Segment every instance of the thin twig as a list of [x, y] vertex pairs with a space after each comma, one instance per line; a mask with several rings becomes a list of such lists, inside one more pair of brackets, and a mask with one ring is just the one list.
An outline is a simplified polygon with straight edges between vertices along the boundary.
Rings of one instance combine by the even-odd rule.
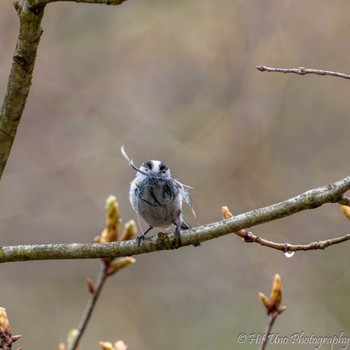
[[77, 329], [77, 333], [75, 337], [70, 345], [68, 350], [73, 350], [77, 349], [78, 345], [90, 319], [102, 289], [108, 277], [107, 268], [108, 270], [108, 263], [102, 261], [98, 275], [94, 287], [93, 293], [90, 293], [90, 297]]
[[90, 297], [78, 326], [74, 333], [74, 338], [67, 341], [69, 350], [75, 350], [79, 348], [79, 344], [82, 337], [86, 329], [96, 305], [97, 301], [100, 296], [103, 287], [108, 277], [113, 275], [125, 267], [131, 264], [135, 263], [135, 259], [131, 257], [123, 257], [125, 258], [113, 259], [103, 259], [101, 262], [100, 268], [95, 284], [89, 277], [87, 280], [87, 286], [90, 293]]
[[322, 250], [332, 245], [341, 243], [350, 240], [350, 233], [339, 237], [308, 243], [310, 244], [298, 244], [282, 243], [278, 243], [264, 239], [260, 237], [255, 235], [251, 232], [244, 230], [239, 231], [234, 233], [242, 238], [245, 242], [250, 243], [257, 243], [264, 246], [285, 252], [305, 251], [314, 250]]
[[280, 68], [270, 67], [262, 65], [256, 66], [256, 67], [259, 71], [266, 72], [291, 73], [292, 73], [300, 75], [312, 74], [333, 76], [346, 79], [350, 79], [350, 75], [338, 72], [331, 71], [325, 70], [321, 70], [309, 68], [302, 67], [292, 68]]
[[[346, 191], [350, 190], [350, 176], [331, 184], [311, 190], [305, 192], [288, 200], [242, 214], [235, 216], [232, 218], [183, 231], [182, 246], [197, 245], [202, 242], [236, 232], [243, 229], [289, 216], [308, 209], [314, 209], [326, 203], [336, 203]], [[109, 243], [61, 244], [33, 245], [5, 246], [0, 248], [0, 263], [19, 261], [37, 260], [86, 259], [124, 257], [164, 250], [169, 250], [179, 248], [177, 239], [174, 234], [164, 235], [165, 234], [147, 238], [139, 247], [136, 240]], [[316, 249], [323, 249], [332, 244], [343, 242], [348, 239], [348, 235], [341, 238], [336, 238], [333, 242], [325, 241], [326, 243], [311, 245], [307, 250]], [[287, 246], [288, 250], [293, 250], [292, 247]], [[286, 248], [282, 249], [276, 248], [285, 252]]]
[[263, 342], [260, 345], [259, 350], [265, 350], [266, 347], [269, 339], [269, 336], [271, 333], [272, 328], [277, 318], [278, 314], [279, 313], [273, 313], [269, 315], [269, 322], [263, 338]]
[[[70, 335], [67, 340], [68, 350], [76, 350], [85, 331], [107, 278], [113, 275], [128, 265], [135, 263], [135, 259], [131, 257], [124, 257], [117, 259], [102, 259], [99, 272], [95, 283], [89, 278], [87, 278], [87, 285], [90, 296], [87, 304], [78, 326]], [[124, 226], [123, 231], [119, 234], [119, 225], [121, 221], [119, 207], [115, 197], [113, 196], [109, 196], [106, 201], [106, 225], [100, 235], [95, 237], [95, 240], [99, 242], [114, 242], [119, 239], [124, 240], [130, 237], [135, 237], [137, 233], [135, 223], [132, 221], [128, 221]]]

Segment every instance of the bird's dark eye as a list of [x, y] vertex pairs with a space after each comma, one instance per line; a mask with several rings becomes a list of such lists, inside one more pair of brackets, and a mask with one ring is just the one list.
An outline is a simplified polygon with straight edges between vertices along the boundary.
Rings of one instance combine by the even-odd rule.
[[153, 165], [151, 161], [146, 161], [148, 162], [144, 162], [142, 165], [143, 167], [149, 170], [152, 170]]
[[166, 173], [165, 172], [169, 169], [168, 167], [165, 163], [161, 163], [159, 167], [160, 172]]

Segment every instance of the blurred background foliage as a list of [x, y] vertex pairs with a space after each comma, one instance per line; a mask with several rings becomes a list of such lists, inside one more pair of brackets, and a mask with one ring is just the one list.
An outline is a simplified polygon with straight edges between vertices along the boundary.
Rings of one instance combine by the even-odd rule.
[[[193, 226], [221, 220], [221, 205], [227, 205], [235, 214], [273, 203], [349, 175], [349, 81], [330, 77], [285, 75], [259, 72], [254, 67], [261, 64], [283, 67], [303, 66], [349, 73], [350, 5], [348, 1], [312, 1], [206, 0], [168, 1], [128, 1], [118, 7], [57, 2], [46, 7], [43, 25], [44, 32], [39, 49], [31, 92], [0, 187], [1, 245], [65, 242], [90, 242], [104, 227], [104, 201], [111, 193], [117, 196], [124, 221], [136, 217], [128, 201], [128, 186], [134, 174], [120, 154], [120, 145], [124, 144], [129, 155], [138, 164], [149, 159], [161, 159], [170, 165], [174, 176], [194, 188], [191, 192], [198, 219], [187, 216]], [[255, 349], [258, 345], [236, 344], [239, 333], [263, 332], [268, 319], [257, 295], [258, 290], [268, 293], [275, 273], [281, 274], [285, 290], [283, 303], [289, 308], [277, 321], [274, 332], [286, 336], [303, 330], [307, 335], [339, 335], [342, 330], [350, 337], [350, 280], [348, 243], [317, 252], [298, 253], [288, 260], [281, 252], [242, 242], [237, 236], [231, 235], [194, 247], [137, 256], [135, 264], [109, 280], [81, 346], [82, 350], [98, 349], [98, 340], [114, 341], [121, 338], [133, 349]], [[71, 328], [76, 326], [88, 298], [84, 277], [97, 275], [99, 261], [47, 261], [0, 265], [0, 305], [7, 308], [13, 331], [22, 335], [22, 348], [56, 348]], [[305, 243], [349, 233], [350, 226], [336, 204], [253, 228], [254, 232], [268, 239], [280, 242]], [[18, 31], [18, 19], [11, 1], [1, 1], [0, 8], [0, 90], [4, 95]]]

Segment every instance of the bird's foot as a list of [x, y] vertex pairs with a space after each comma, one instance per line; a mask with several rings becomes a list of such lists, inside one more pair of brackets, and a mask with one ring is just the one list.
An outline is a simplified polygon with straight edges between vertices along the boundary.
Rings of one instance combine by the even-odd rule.
[[141, 241], [144, 241], [145, 239], [145, 234], [141, 234], [141, 235], [136, 237], [137, 245], [139, 246], [141, 245]]
[[179, 248], [181, 245], [182, 247], [182, 238], [181, 229], [178, 227], [176, 227], [175, 234], [176, 239], [177, 238]]

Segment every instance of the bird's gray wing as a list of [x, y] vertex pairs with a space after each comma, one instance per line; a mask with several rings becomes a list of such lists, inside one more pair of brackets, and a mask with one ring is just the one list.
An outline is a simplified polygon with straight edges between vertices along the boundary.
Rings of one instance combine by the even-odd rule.
[[178, 188], [182, 197], [184, 200], [188, 205], [190, 207], [194, 217], [196, 217], [196, 214], [193, 207], [192, 202], [191, 196], [187, 190], [187, 188], [193, 188], [189, 186], [183, 184], [177, 180], [175, 180], [176, 185]]

